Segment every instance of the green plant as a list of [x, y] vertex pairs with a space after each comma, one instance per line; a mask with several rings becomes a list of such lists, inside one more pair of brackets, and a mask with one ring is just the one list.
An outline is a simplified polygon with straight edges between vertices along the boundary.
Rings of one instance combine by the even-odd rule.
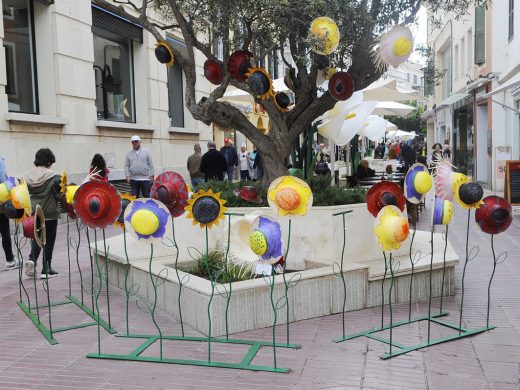
[[189, 273], [206, 279], [210, 279], [218, 283], [225, 283], [234, 282], [251, 279], [252, 275], [252, 269], [253, 263], [235, 263], [228, 261], [226, 265], [225, 254], [222, 250], [214, 249], [207, 254], [201, 254], [196, 260], [195, 264]]
[[[233, 183], [226, 181], [210, 181], [194, 188], [194, 191], [211, 189], [215, 192], [220, 192], [220, 198], [227, 200], [226, 207], [268, 207], [267, 196], [267, 189], [263, 187], [260, 182], [239, 182]], [[330, 184], [330, 176], [326, 175], [324, 176], [313, 176], [307, 180], [313, 193], [313, 205], [318, 206], [340, 205], [361, 203], [365, 202], [366, 190], [359, 188], [351, 188], [332, 186]], [[262, 199], [262, 203], [254, 203], [246, 201], [234, 195], [232, 191], [246, 185], [251, 185], [255, 187], [259, 195]]]

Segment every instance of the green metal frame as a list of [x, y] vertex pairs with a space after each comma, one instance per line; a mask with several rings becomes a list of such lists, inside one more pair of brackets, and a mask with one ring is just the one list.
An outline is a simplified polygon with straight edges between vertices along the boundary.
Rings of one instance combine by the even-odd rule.
[[[53, 335], [57, 333], [96, 325], [100, 325], [110, 333], [117, 333], [110, 326], [91, 309], [84, 304], [83, 299], [83, 288], [82, 277], [80, 274], [82, 292], [81, 300], [72, 295], [71, 290], [71, 281], [70, 246], [71, 242], [69, 225], [67, 223], [67, 239], [68, 247], [67, 251], [68, 257], [69, 279], [69, 289], [68, 294], [64, 297], [68, 300], [51, 303], [50, 299], [49, 284], [48, 278], [43, 281], [44, 290], [46, 291], [47, 299], [47, 304], [40, 304], [38, 298], [38, 291], [36, 281], [36, 276], [37, 272], [34, 273], [33, 280], [35, 296], [35, 305], [31, 305], [31, 300], [27, 290], [23, 281], [23, 262], [18, 271], [20, 295], [17, 304], [41, 333], [48, 342], [52, 345], [59, 344]], [[54, 327], [52, 321], [52, 308], [68, 304], [74, 304], [94, 320], [94, 322], [75, 324], [59, 327]], [[23, 259], [19, 237], [19, 224], [16, 224], [16, 229], [14, 239], [17, 252], [18, 258]], [[40, 309], [47, 309], [49, 320], [48, 325], [44, 324], [40, 318]], [[73, 245], [75, 245], [76, 255], [78, 255], [80, 241], [76, 241]], [[24, 294], [27, 302], [23, 300], [22, 290]], [[79, 228], [76, 222], [77, 229], [79, 235]], [[44, 247], [42, 251], [44, 256]]]
[[[263, 371], [279, 373], [284, 373], [289, 372], [289, 368], [255, 365], [251, 364], [254, 358], [261, 348], [273, 346], [271, 342], [263, 342], [248, 340], [221, 338], [211, 338], [210, 340], [206, 337], [174, 336], [142, 335], [134, 334], [128, 335], [117, 335], [117, 337], [146, 339], [146, 340], [129, 354], [98, 354], [92, 353], [87, 355], [88, 358], [135, 361], [199, 366], [229, 368], [258, 371]], [[220, 343], [240, 345], [249, 345], [250, 347], [240, 363], [234, 363], [206, 360], [184, 359], [179, 359], [151, 356], [142, 356], [146, 349], [160, 339], [165, 340], [187, 341], [207, 343], [209, 341], [213, 343]], [[287, 344], [284, 343], [275, 345], [279, 348], [287, 348], [298, 349], [302, 346], [295, 344]]]
[[[384, 327], [384, 293], [382, 298], [381, 326], [345, 336], [344, 311], [343, 315], [343, 337], [333, 340], [335, 344], [360, 337], [365, 337], [373, 339], [388, 345], [390, 351], [381, 355], [381, 359], [387, 359], [431, 346], [471, 336], [494, 329], [496, 327], [489, 325], [490, 289], [497, 264], [504, 261], [508, 254], [502, 253], [497, 260], [494, 248], [494, 236], [491, 237], [491, 247], [493, 255], [493, 269], [488, 286], [488, 298], [486, 322], [486, 326], [474, 329], [467, 329], [462, 327], [462, 317], [464, 293], [464, 280], [467, 263], [474, 258], [478, 252], [478, 247], [469, 251], [469, 232], [470, 210], [468, 211], [465, 261], [462, 279], [462, 294], [459, 321], [459, 326], [438, 319], [450, 314], [442, 311], [445, 274], [448, 227], [447, 225], [443, 238], [445, 241], [442, 282], [439, 314], [432, 314], [432, 283], [434, 227], [432, 226], [430, 241], [429, 297], [428, 315], [411, 318], [411, 302], [409, 306], [409, 316], [408, 320], [393, 323], [392, 302], [392, 289], [398, 264], [394, 266], [391, 252], [388, 264], [385, 252], [382, 253], [385, 261], [385, 272], [382, 283], [383, 288], [388, 268], [391, 274], [391, 284], [389, 292], [389, 301], [390, 323]], [[405, 325], [428, 320], [427, 341], [422, 343], [410, 346], [394, 342], [393, 337], [393, 329]], [[455, 330], [455, 334], [436, 339], [431, 338], [431, 323]], [[412, 257], [412, 243], [409, 256], [413, 272], [417, 256]], [[389, 338], [384, 338], [376, 335], [377, 333], [389, 329]], [[411, 275], [410, 288], [413, 282], [413, 274]], [[343, 225], [345, 230], [345, 218], [343, 214]], [[346, 238], [344, 233], [343, 242], [344, 247]], [[341, 261], [343, 265], [343, 250]], [[343, 299], [346, 300], [346, 294]], [[412, 242], [415, 231], [412, 237]]]

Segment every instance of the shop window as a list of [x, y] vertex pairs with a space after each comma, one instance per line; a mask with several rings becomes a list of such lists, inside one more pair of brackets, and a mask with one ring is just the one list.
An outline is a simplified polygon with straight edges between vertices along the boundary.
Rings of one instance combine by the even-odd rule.
[[36, 70], [34, 38], [34, 29], [31, 0], [4, 0], [2, 3], [3, 14], [4, 34], [3, 46], [5, 51], [6, 69], [6, 85], [5, 90], [8, 97], [8, 110], [12, 112], [18, 112], [35, 114], [38, 113], [38, 104]]
[[[183, 76], [182, 68], [175, 61], [172, 67], [168, 68], [168, 90], [169, 112], [171, 126], [176, 127], [185, 127], [184, 118], [184, 99]], [[167, 36], [167, 42], [173, 47], [180, 52], [187, 58], [188, 54], [186, 44], [180, 40], [169, 36]]]
[[133, 71], [133, 41], [142, 42], [142, 28], [97, 7], [93, 6], [92, 11], [93, 24], [92, 29], [94, 45], [94, 67], [96, 87], [96, 106], [98, 119], [125, 122], [135, 122], [134, 78]]

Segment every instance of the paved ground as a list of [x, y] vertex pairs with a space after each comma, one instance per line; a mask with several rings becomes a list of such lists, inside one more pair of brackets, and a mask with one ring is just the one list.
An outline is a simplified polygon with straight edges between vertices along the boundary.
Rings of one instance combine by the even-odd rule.
[[[330, 342], [341, 333], [341, 315], [336, 315], [293, 323], [291, 328], [292, 342], [303, 344], [300, 350], [278, 350], [278, 365], [292, 369], [288, 375], [227, 369], [87, 359], [85, 354], [97, 351], [97, 331], [95, 326], [56, 334], [59, 344], [51, 347], [15, 303], [19, 296], [17, 271], [0, 272], [0, 389], [211, 389], [215, 388], [242, 389], [519, 389], [520, 367], [520, 299], [517, 292], [520, 281], [520, 218], [516, 217], [511, 228], [507, 232], [496, 237], [495, 244], [499, 251], [508, 251], [509, 259], [498, 267], [492, 291], [492, 323], [498, 328], [480, 335], [432, 347], [383, 362], [379, 357], [388, 347], [376, 341], [362, 338], [339, 344]], [[480, 254], [468, 265], [464, 311], [464, 321], [467, 327], [485, 326], [486, 289], [492, 267], [489, 237], [478, 230], [472, 216], [470, 245], [480, 245]], [[53, 301], [62, 300], [68, 289], [66, 244], [63, 238], [56, 246], [54, 264], [63, 274], [50, 282]], [[378, 325], [380, 311], [375, 309], [347, 313], [348, 333]], [[204, 344], [165, 343], [164, 352], [167, 357], [206, 357], [207, 350]], [[71, 304], [55, 308], [52, 313], [53, 325], [58, 326], [89, 321], [88, 317]], [[467, 214], [457, 207], [456, 217], [450, 228], [450, 240], [460, 257], [464, 258], [465, 219]], [[130, 352], [136, 345], [135, 341], [115, 337], [102, 330], [102, 351], [109, 353]], [[131, 305], [130, 330], [145, 333], [155, 331], [149, 315], [141, 311], [133, 301]], [[118, 330], [123, 330], [124, 318], [123, 294], [112, 286], [110, 297], [113, 324]], [[398, 341], [412, 343], [425, 338], [426, 324], [416, 323], [399, 329], [395, 334]], [[451, 313], [452, 321], [458, 323], [462, 265], [457, 268], [457, 295], [446, 300], [446, 307]], [[214, 358], [229, 361], [241, 360], [242, 347], [224, 348], [214, 346]], [[180, 334], [178, 323], [159, 312], [158, 319], [166, 334]], [[270, 340], [271, 328], [235, 335], [241, 338]], [[268, 364], [271, 360], [271, 350], [265, 348], [253, 363]], [[396, 306], [394, 319], [399, 320], [407, 316], [408, 305]], [[74, 295], [80, 297], [78, 271], [72, 273]], [[87, 251], [83, 249], [80, 254], [81, 263], [86, 270], [89, 264]], [[414, 306], [415, 314], [426, 313], [427, 305], [423, 303]], [[433, 335], [450, 334], [445, 328], [432, 327]], [[59, 237], [65, 237], [66, 225], [59, 225]], [[43, 297], [42, 283], [38, 281], [39, 296]], [[279, 326], [279, 340], [286, 330]], [[29, 294], [34, 294], [33, 287], [28, 283]], [[196, 335], [195, 331], [188, 329], [187, 334]], [[0, 265], [5, 261], [0, 253]], [[106, 308], [106, 299], [101, 306]]]

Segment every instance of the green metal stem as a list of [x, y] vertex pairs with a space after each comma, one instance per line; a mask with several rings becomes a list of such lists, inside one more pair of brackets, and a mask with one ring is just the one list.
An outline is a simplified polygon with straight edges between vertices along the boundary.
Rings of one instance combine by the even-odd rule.
[[[48, 305], [49, 327], [49, 331], [51, 335], [53, 334], [52, 323], [52, 314], [50, 297], [49, 284], [49, 274], [50, 264], [47, 264], [46, 259], [47, 261], [45, 254], [45, 247], [46, 245], [44, 244], [41, 249], [42, 249], [42, 260], [46, 276], [44, 283], [47, 299]], [[35, 279], [37, 273], [35, 269], [35, 271], [34, 275]]]
[[[431, 231], [430, 248], [431, 252], [430, 259], [429, 280], [429, 297], [428, 314], [428, 318], [432, 317], [431, 316], [431, 312], [432, 295], [432, 278], [433, 262], [434, 250], [433, 252], [434, 244], [434, 225], [432, 225]], [[428, 343], [430, 343], [431, 327], [431, 321], [428, 321], [428, 325], [427, 336]]]
[[128, 277], [130, 269], [130, 265], [127, 251], [126, 228], [123, 224], [123, 231], [124, 249], [126, 261], [125, 274], [124, 282], [125, 296], [125, 309], [126, 329], [126, 333], [129, 334], [129, 308], [130, 292], [128, 286]]
[[289, 286], [286, 277], [286, 272], [287, 258], [290, 246], [291, 232], [291, 225], [292, 221], [293, 220], [289, 219], [288, 230], [288, 235], [286, 251], [284, 257], [283, 272], [282, 276], [283, 276], [284, 287], [285, 291], [286, 309], [286, 341], [288, 345], [290, 342], [290, 307], [289, 303], [288, 294]]
[[277, 310], [273, 294], [274, 294], [275, 274], [274, 269], [272, 269], [271, 272], [272, 277], [272, 281], [270, 287], [270, 297], [273, 313], [272, 339], [273, 353], [273, 362], [275, 369], [277, 366], [276, 343], [276, 332], [277, 314]]
[[154, 294], [153, 303], [151, 310], [151, 314], [152, 320], [159, 334], [160, 352], [160, 359], [163, 360], [163, 343], [162, 332], [155, 318], [155, 314], [157, 303], [157, 285], [155, 281], [154, 276], [152, 273], [153, 248], [153, 244], [150, 244], [150, 253], [149, 266], [148, 270]]
[[68, 296], [72, 295], [72, 290], [71, 271], [71, 267], [70, 246], [70, 235], [69, 216], [67, 212], [66, 218], [67, 232], [66, 231], [67, 249], [68, 269]]
[[106, 289], [107, 305], [108, 321], [110, 328], [111, 326], [111, 315], [110, 304], [109, 283], [109, 261], [106, 244], [105, 229], [102, 229], [103, 244], [104, 248], [105, 262], [105, 270], [106, 268], [105, 279]]
[[[392, 325], [393, 323], [392, 299], [392, 294], [394, 282], [394, 278], [395, 278], [394, 274], [393, 259], [392, 252], [390, 252], [389, 260], [390, 264], [389, 266], [391, 275], [391, 280], [389, 292], [389, 304], [390, 324]], [[392, 352], [392, 348], [393, 330], [394, 326], [391, 326], [390, 329], [390, 341], [389, 345], [390, 351], [390, 355]]]
[[[465, 281], [465, 277], [466, 269], [469, 259], [469, 254], [468, 250], [469, 242], [469, 228], [471, 212], [471, 209], [468, 209], [467, 224], [466, 234], [465, 255], [465, 260], [462, 277], [462, 281], [461, 302], [459, 322], [459, 328], [463, 327], [462, 326], [463, 314], [463, 310], [465, 287], [464, 283]], [[461, 333], [461, 331], [459, 331], [459, 336]]]
[[91, 250], [91, 246], [89, 233], [89, 229], [90, 228], [86, 227], [86, 231], [85, 234], [86, 234], [89, 253], [90, 264], [91, 274], [91, 297], [92, 311], [94, 312], [96, 311], [95, 306], [95, 302], [94, 281], [94, 273], [93, 256]]
[[341, 258], [340, 274], [343, 286], [343, 295], [342, 318], [342, 333], [344, 338], [346, 333], [345, 324], [345, 316], [346, 304], [347, 296], [346, 298], [347, 293], [345, 277], [343, 272], [344, 256], [345, 249], [346, 245], [346, 229], [345, 214], [342, 215], [343, 238], [343, 242]]
[[[84, 292], [83, 277], [82, 272], [79, 261], [79, 250], [81, 242], [81, 235], [78, 222], [77, 219], [75, 223], [78, 235], [78, 238], [76, 252], [76, 261], [79, 273], [80, 280], [81, 296], [81, 302], [83, 306], [84, 304]], [[73, 294], [69, 294], [70, 297]], [[70, 273], [69, 275], [69, 280], [70, 278]]]
[[[226, 338], [229, 339], [229, 330], [228, 325], [229, 317], [228, 312], [229, 314], [229, 307], [231, 298], [232, 290], [232, 280], [230, 277], [229, 286], [229, 290], [227, 293], [226, 299], [225, 320]], [[228, 222], [227, 247], [225, 257], [224, 269], [227, 271], [228, 267], [228, 257], [230, 249], [230, 242], [231, 220], [231, 215], [228, 215]]]
[[208, 304], [207, 308], [208, 322], [208, 362], [211, 363], [211, 333], [212, 329], [211, 312], [211, 305], [214, 295], [215, 286], [215, 282], [213, 279], [209, 265], [208, 259], [209, 255], [209, 245], [208, 228], [209, 227], [205, 226], [206, 253], [205, 261], [208, 273], [208, 277], [211, 283], [211, 295]]
[[445, 278], [446, 264], [446, 257], [448, 242], [448, 231], [449, 225], [446, 225], [445, 232], [445, 243], [443, 257], [443, 268], [442, 277], [441, 290], [440, 305], [440, 309], [439, 313], [442, 313], [443, 309], [443, 305], [444, 287]]
[[411, 270], [409, 288], [409, 320], [411, 320], [412, 308], [412, 298], [413, 284], [415, 265], [414, 260], [412, 257], [412, 250], [414, 239], [416, 232], [416, 224], [414, 220], [414, 228], [411, 239], [409, 251], [409, 257], [411, 265]]
[[177, 299], [179, 315], [179, 320], [181, 328], [181, 333], [183, 337], [185, 335], [184, 330], [183, 318], [182, 313], [181, 298], [183, 283], [180, 277], [178, 269], [179, 249], [176, 241], [175, 230], [175, 220], [172, 215], [172, 237], [174, 246], [176, 250], [175, 265], [175, 270], [179, 286], [179, 291]]
[[[98, 352], [98, 354], [101, 354], [101, 346], [100, 325], [99, 320], [100, 316], [99, 303], [99, 297], [101, 293], [103, 280], [102, 277], [102, 273], [101, 269], [99, 265], [98, 255], [97, 240], [97, 229], [94, 229], [94, 238], [95, 250], [94, 257], [99, 280], [99, 285], [97, 293], [95, 295], [95, 306], [98, 318], [97, 325]], [[88, 237], [88, 232], [87, 235]]]
[[385, 266], [384, 275], [382, 280], [381, 289], [381, 301], [382, 299], [381, 308], [381, 327], [385, 326], [384, 325], [384, 306], [385, 302], [384, 297], [384, 286], [388, 268], [387, 267], [387, 260], [385, 252], [383, 250], [383, 254]]
[[490, 307], [490, 297], [491, 299], [490, 290], [491, 286], [494, 276], [496, 270], [497, 260], [494, 247], [494, 234], [492, 234], [491, 237], [491, 246], [493, 258], [493, 269], [488, 286], [488, 290], [487, 293], [488, 297], [487, 306], [486, 327], [489, 328]]

